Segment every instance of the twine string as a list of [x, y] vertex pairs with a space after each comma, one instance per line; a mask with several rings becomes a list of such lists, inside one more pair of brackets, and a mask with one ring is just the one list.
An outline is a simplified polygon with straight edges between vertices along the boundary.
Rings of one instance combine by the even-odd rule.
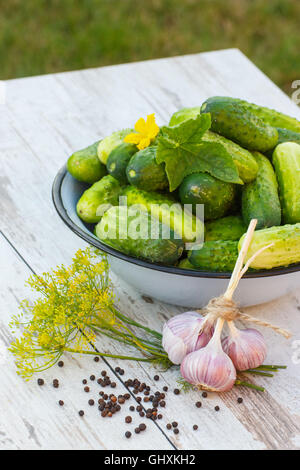
[[258, 250], [247, 262], [243, 269], [244, 260], [249, 248], [255, 229], [257, 223], [257, 219], [253, 219], [250, 223], [242, 246], [228, 285], [225, 293], [218, 297], [211, 299], [207, 306], [203, 309], [197, 311], [214, 323], [217, 319], [221, 318], [228, 322], [240, 319], [261, 326], [273, 329], [276, 332], [288, 339], [292, 336], [289, 331], [240, 311], [239, 307], [232, 298], [240, 280], [256, 257], [264, 251], [274, 245], [273, 243], [266, 246]]

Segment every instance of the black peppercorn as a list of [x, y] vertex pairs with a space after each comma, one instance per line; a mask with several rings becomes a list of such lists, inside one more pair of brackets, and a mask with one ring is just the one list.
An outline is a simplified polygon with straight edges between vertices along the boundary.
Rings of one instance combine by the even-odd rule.
[[142, 423], [139, 425], [139, 427], [140, 431], [144, 431], [146, 428], [146, 424]]
[[194, 424], [196, 425], [193, 425], [193, 430], [197, 430], [198, 429], [198, 425]]
[[159, 380], [159, 376], [157, 375], [155, 375], [154, 378], [155, 381], [158, 381]]
[[132, 434], [131, 433], [130, 431], [126, 431], [125, 433], [125, 437], [128, 438], [130, 438]]
[[84, 416], [84, 411], [82, 410], [79, 411], [79, 416], [82, 417]]
[[179, 429], [178, 428], [174, 428], [173, 430], [174, 434], [178, 434], [179, 433]]
[[203, 404], [199, 401], [195, 403], [195, 406], [198, 408], [200, 408], [202, 405]]
[[207, 398], [208, 395], [207, 392], [203, 392], [202, 395], [203, 398]]
[[95, 375], [91, 375], [90, 378], [91, 381], [94, 381], [95, 379]]
[[237, 400], [237, 401], [239, 404], [243, 402], [243, 398], [239, 397]]
[[63, 367], [64, 366], [64, 362], [63, 361], [59, 361], [58, 364], [59, 367]]
[[100, 358], [96, 356], [94, 359], [94, 362], [98, 363], [100, 359], [98, 359]]
[[91, 398], [88, 402], [89, 405], [92, 406], [95, 404], [94, 400], [92, 399]]
[[85, 388], [84, 386], [84, 391], [87, 393], [89, 393], [90, 389], [87, 385]]
[[180, 394], [180, 390], [176, 388], [175, 390], [174, 388], [174, 393], [175, 395], [179, 395]]
[[219, 405], [218, 407], [217, 405], [215, 408], [215, 411], [219, 411], [220, 409]]
[[59, 400], [59, 404], [60, 406], [64, 406], [64, 402], [61, 400]]
[[125, 422], [128, 424], [132, 422], [132, 417], [130, 416], [126, 416], [125, 418]]
[[44, 380], [40, 378], [37, 380], [37, 384], [40, 386], [43, 386], [45, 382], [44, 381]]

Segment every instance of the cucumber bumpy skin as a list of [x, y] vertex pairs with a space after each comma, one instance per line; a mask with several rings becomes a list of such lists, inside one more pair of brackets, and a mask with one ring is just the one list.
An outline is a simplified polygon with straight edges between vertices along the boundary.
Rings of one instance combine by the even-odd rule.
[[213, 221], [207, 222], [205, 225], [205, 241], [228, 240], [237, 241], [247, 231], [247, 227], [243, 220], [241, 216], [236, 215], [232, 215]]
[[97, 153], [97, 149], [99, 144], [99, 140], [93, 144], [81, 150], [74, 152], [69, 158], [67, 162], [67, 168], [69, 172], [76, 180], [92, 184], [98, 181], [107, 174], [106, 167], [99, 160]]
[[238, 253], [238, 241], [223, 241], [209, 241], [204, 243], [202, 248], [198, 250], [190, 250], [188, 257], [189, 262], [199, 270], [203, 270], [223, 272], [229, 272], [233, 271], [237, 259]]
[[279, 186], [279, 192], [282, 209], [283, 222], [286, 224], [300, 223], [300, 145], [292, 142], [286, 142], [277, 146], [273, 154], [273, 162]]
[[96, 223], [100, 221], [104, 211], [112, 205], [118, 205], [118, 199], [121, 191], [121, 187], [118, 181], [110, 175], [107, 175], [99, 181], [95, 183], [83, 193], [77, 204], [77, 214], [82, 220], [88, 223]]
[[256, 160], [250, 152], [234, 142], [214, 132], [208, 131], [203, 135], [203, 141], [220, 143], [224, 146], [227, 151], [232, 157], [234, 161], [238, 171], [240, 177], [244, 183], [248, 183], [252, 181], [256, 178], [258, 171], [258, 166]]
[[127, 197], [127, 206], [140, 205], [144, 206], [146, 211], [151, 211], [153, 217], [157, 218], [162, 222], [170, 226], [173, 231], [181, 235], [184, 242], [187, 243], [192, 243], [202, 239], [204, 232], [204, 227], [202, 221], [190, 213], [184, 212], [180, 204], [170, 197], [159, 193], [141, 190], [132, 186], [126, 186], [122, 192], [122, 196]]
[[128, 182], [133, 185], [141, 189], [154, 191], [158, 191], [167, 189], [169, 185], [168, 179], [164, 169], [164, 164], [158, 164], [156, 161], [156, 147], [149, 147], [135, 153], [130, 160], [127, 166], [126, 173]]
[[108, 157], [106, 165], [109, 174], [115, 178], [123, 185], [127, 184], [126, 170], [128, 163], [133, 155], [133, 154], [137, 152], [137, 148], [136, 145], [126, 143], [122, 143], [111, 151]]
[[[271, 269], [277, 267], [283, 267], [300, 262], [300, 224], [288, 225], [269, 228], [255, 231], [246, 257], [245, 262], [260, 249], [274, 242], [274, 246], [267, 249], [258, 255], [251, 264], [251, 268], [260, 269]], [[244, 234], [239, 241], [238, 249], [241, 249], [245, 236]]]
[[104, 165], [106, 165], [109, 154], [118, 146], [124, 142], [124, 138], [130, 133], [134, 130], [132, 129], [129, 128], [117, 131], [116, 131], [111, 134], [100, 141], [97, 149], [97, 153], [100, 160]]
[[274, 170], [268, 158], [258, 152], [253, 152], [259, 166], [259, 171], [256, 180], [243, 187], [242, 194], [242, 214], [244, 222], [248, 226], [251, 220], [255, 218], [258, 220], [257, 229], [260, 229], [280, 225], [281, 221], [281, 209], [278, 192], [278, 184]]
[[221, 181], [206, 173], [193, 173], [193, 174], [186, 176], [179, 187], [179, 196], [182, 204], [193, 204], [193, 212], [197, 204], [203, 204], [205, 220], [217, 219], [225, 215], [231, 208], [234, 202], [235, 196], [235, 185], [233, 184]]
[[174, 126], [179, 124], [189, 119], [195, 118], [199, 113], [200, 115], [200, 106], [196, 106], [198, 107], [184, 108], [183, 108], [174, 113], [171, 117], [169, 122], [169, 126]]
[[118, 206], [110, 209], [104, 214], [101, 221], [96, 227], [96, 236], [104, 243], [126, 254], [152, 262], [167, 264], [175, 264], [182, 254], [184, 247], [184, 243], [180, 238], [176, 238], [175, 234], [171, 231], [170, 238], [163, 238], [162, 234], [165, 230], [164, 224], [159, 223], [158, 232], [158, 237], [154, 239], [151, 238], [151, 226], [157, 225], [157, 221], [153, 221], [153, 217], [148, 212], [140, 211], [141, 212], [130, 211], [130, 207]]
[[263, 121], [258, 117], [248, 108], [247, 103], [232, 98], [216, 96], [212, 97], [205, 101], [201, 107], [201, 113], [210, 113], [212, 120], [211, 130], [235, 142], [248, 150], [255, 150], [263, 152], [273, 148], [278, 143], [278, 133], [276, 129]]

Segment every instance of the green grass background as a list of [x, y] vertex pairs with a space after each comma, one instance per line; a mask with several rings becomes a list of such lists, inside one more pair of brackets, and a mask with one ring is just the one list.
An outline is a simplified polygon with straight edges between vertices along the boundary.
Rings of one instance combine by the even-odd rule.
[[300, 0], [0, 0], [0, 79], [4, 79], [127, 62], [233, 47], [238, 47], [273, 80], [289, 94], [291, 94], [291, 82], [300, 78], [300, 60], [299, 56], [300, 44]]

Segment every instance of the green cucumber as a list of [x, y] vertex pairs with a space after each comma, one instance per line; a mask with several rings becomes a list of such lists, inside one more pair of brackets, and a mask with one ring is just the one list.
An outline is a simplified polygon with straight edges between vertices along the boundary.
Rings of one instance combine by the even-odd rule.
[[179, 188], [179, 196], [182, 204], [192, 204], [194, 212], [197, 204], [204, 204], [204, 214], [205, 220], [217, 219], [225, 215], [233, 205], [235, 196], [235, 188], [233, 184], [221, 181], [206, 173], [195, 173], [185, 177]]
[[107, 161], [106, 166], [109, 174], [115, 178], [123, 185], [127, 184], [126, 170], [128, 163], [133, 155], [133, 154], [137, 152], [137, 148], [136, 145], [124, 143], [122, 143], [112, 150], [109, 155]]
[[135, 153], [129, 161], [126, 171], [127, 178], [129, 183], [141, 189], [156, 191], [167, 189], [169, 184], [164, 168], [164, 164], [158, 164], [156, 161], [156, 147], [149, 147]]
[[148, 212], [140, 211], [138, 213], [130, 207], [118, 206], [109, 209], [103, 216], [101, 221], [96, 227], [96, 235], [104, 243], [128, 255], [149, 261], [164, 264], [175, 264], [182, 254], [184, 247], [184, 243], [180, 238], [176, 238], [175, 234], [171, 230], [170, 239], [163, 238], [165, 228], [164, 224], [159, 223], [157, 238], [151, 238], [151, 227], [156, 223]]
[[294, 142], [300, 144], [300, 130], [297, 132], [286, 129], [281, 128], [277, 128], [278, 134], [278, 144], [280, 144], [286, 142]]
[[228, 152], [232, 157], [238, 170], [240, 178], [246, 183], [253, 181], [256, 177], [258, 172], [258, 167], [257, 163], [255, 159], [250, 152], [234, 142], [216, 133], [208, 131], [203, 135], [203, 140], [209, 142], [214, 142], [222, 144]]
[[300, 132], [300, 121], [292, 117], [277, 111], [270, 108], [257, 105], [253, 103], [250, 103], [246, 101], [238, 100], [240, 102], [244, 104], [249, 110], [266, 123], [277, 128], [281, 128], [295, 132]]
[[184, 108], [183, 108], [176, 112], [172, 115], [169, 122], [169, 126], [174, 126], [179, 124], [184, 121], [189, 119], [194, 118], [199, 114], [200, 114], [200, 106], [196, 106], [198, 107]]
[[292, 142], [286, 142], [277, 146], [273, 154], [273, 162], [279, 186], [279, 191], [282, 209], [283, 222], [286, 224], [291, 224], [300, 222], [300, 145]]
[[276, 129], [262, 120], [253, 113], [249, 107], [247, 102], [226, 97], [215, 96], [205, 101], [201, 108], [201, 113], [210, 113], [212, 120], [211, 130], [235, 142], [248, 150], [255, 150], [263, 152], [273, 148], [277, 144], [278, 138], [278, 133]]
[[110, 175], [107, 175], [99, 181], [95, 183], [83, 193], [77, 204], [77, 214], [82, 220], [88, 223], [95, 223], [99, 222], [104, 212], [112, 206], [118, 205], [118, 199], [121, 191], [121, 187], [118, 181]]
[[233, 215], [209, 222], [205, 223], [205, 241], [228, 240], [234, 241], [239, 240], [242, 235], [247, 231], [247, 227], [243, 220], [241, 216], [237, 215]]
[[112, 134], [106, 137], [101, 141], [100, 142], [97, 149], [97, 153], [100, 160], [104, 165], [106, 165], [109, 154], [117, 147], [124, 142], [124, 138], [130, 133], [133, 132], [133, 129], [127, 128], [128, 129], [124, 129], [117, 131], [113, 132]]
[[260, 229], [280, 225], [281, 221], [281, 209], [278, 192], [278, 184], [274, 170], [268, 158], [258, 152], [252, 152], [259, 166], [259, 171], [256, 180], [243, 187], [242, 194], [242, 214], [244, 222], [248, 226], [251, 220], [251, 219], [258, 218], [257, 229]]
[[67, 168], [70, 174], [76, 179], [80, 181], [92, 184], [99, 180], [107, 174], [106, 167], [99, 160], [97, 154], [97, 150], [99, 143], [99, 141], [81, 150], [77, 151], [70, 156], [67, 162]]
[[180, 235], [185, 243], [192, 243], [200, 240], [203, 236], [204, 229], [202, 221], [201, 221], [189, 212], [183, 210], [180, 204], [170, 197], [159, 193], [141, 190], [133, 186], [126, 186], [122, 192], [122, 196], [126, 197], [127, 206], [140, 205], [144, 207], [146, 211], [151, 212], [152, 216], [170, 227], [175, 232]]
[[177, 266], [178, 268], [192, 270], [197, 270], [197, 268], [190, 263], [188, 259], [189, 258], [184, 258], [180, 260]]
[[199, 269], [204, 270], [224, 272], [229, 272], [233, 271], [236, 261], [238, 254], [238, 241], [226, 241], [220, 240], [218, 241], [209, 241], [204, 243], [202, 249], [195, 249], [190, 251], [188, 257], [189, 262], [194, 266]]
[[[251, 264], [251, 267], [257, 269], [271, 269], [276, 267], [287, 266], [300, 262], [300, 225], [298, 222], [297, 224], [280, 226], [255, 231], [248, 251], [246, 257], [246, 261], [252, 257], [257, 251], [273, 242], [274, 245], [265, 250], [256, 257]], [[239, 250], [241, 249], [245, 235], [243, 235], [239, 242]]]

